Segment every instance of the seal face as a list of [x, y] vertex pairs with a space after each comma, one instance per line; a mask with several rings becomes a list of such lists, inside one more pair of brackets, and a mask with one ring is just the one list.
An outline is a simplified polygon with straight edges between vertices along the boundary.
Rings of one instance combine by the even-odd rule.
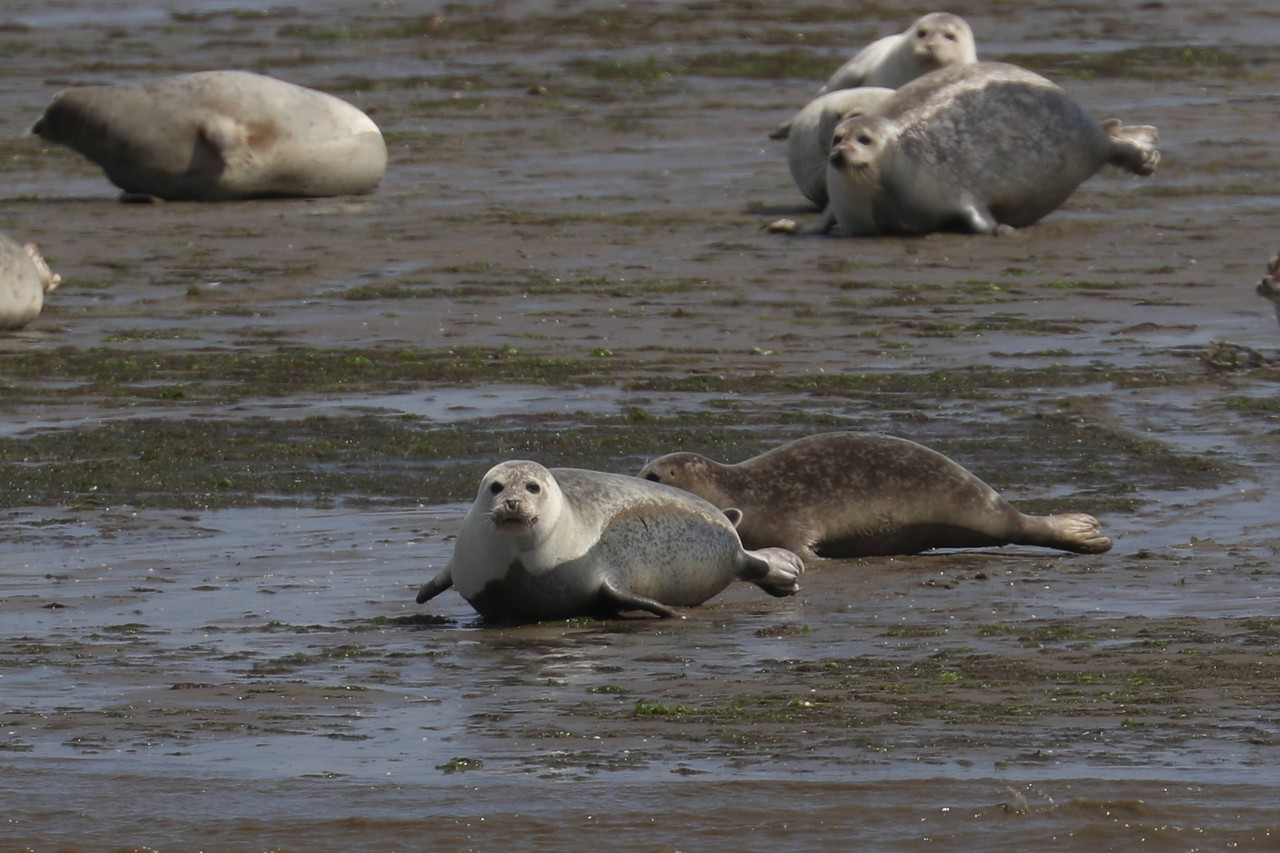
[[45, 294], [54, 291], [61, 282], [60, 276], [52, 273], [35, 245], [30, 243], [20, 245], [5, 234], [0, 234], [0, 330], [17, 329], [27, 324], [37, 316], [42, 309]]
[[844, 432], [809, 436], [738, 463], [725, 465], [694, 453], [673, 453], [652, 461], [639, 472], [642, 478], [686, 489], [718, 506], [738, 506], [744, 515], [737, 529], [746, 548], [783, 547], [807, 560], [918, 553], [935, 548], [993, 546], [1011, 544], [1043, 546], [1080, 553], [1103, 553], [1112, 546], [1094, 517], [1079, 513], [1044, 516], [1023, 515], [970, 471], [940, 453], [905, 439], [870, 433]]
[[[920, 234], [941, 230], [993, 234], [1030, 225], [1060, 206], [1081, 183], [1110, 163], [1141, 176], [1153, 174], [1159, 159], [1156, 128], [1147, 126], [1122, 126], [1115, 118], [1099, 124], [1053, 83], [1034, 73], [1004, 63], [977, 63], [947, 67], [915, 80], [895, 92], [870, 115], [847, 119], [837, 126], [827, 176], [830, 205], [820, 231], [836, 223], [849, 235]], [[875, 145], [863, 141], [868, 134], [875, 137]]]
[[836, 126], [844, 120], [870, 113], [892, 94], [893, 90], [881, 87], [864, 87], [853, 89], [844, 89], [820, 95], [795, 114], [785, 125], [788, 151], [788, 166], [794, 181], [802, 194], [822, 208], [828, 204], [827, 169]]
[[944, 67], [977, 62], [975, 39], [969, 24], [960, 16], [943, 12], [934, 12], [923, 16], [901, 33], [884, 37], [865, 47], [836, 71], [820, 91], [825, 92], [867, 86], [897, 88], [923, 75]]
[[487, 620], [531, 621], [642, 610], [662, 616], [676, 616], [672, 607], [696, 606], [722, 591], [735, 579], [749, 580], [777, 597], [795, 594], [803, 565], [796, 555], [777, 549], [747, 552], [730, 521], [741, 517], [736, 511], [725, 512], [687, 492], [622, 475], [567, 468], [548, 469], [532, 461], [514, 460], [495, 465], [482, 479], [475, 502], [464, 519], [448, 567], [421, 587], [416, 599], [420, 604], [452, 586]]
[[372, 192], [386, 169], [386, 147], [379, 129], [363, 112], [336, 97], [262, 75], [238, 71], [213, 71], [167, 77], [146, 83], [76, 88], [60, 91], [31, 131], [45, 139], [71, 148], [102, 167], [109, 179], [126, 192], [173, 200], [224, 200], [278, 196], [329, 196]]

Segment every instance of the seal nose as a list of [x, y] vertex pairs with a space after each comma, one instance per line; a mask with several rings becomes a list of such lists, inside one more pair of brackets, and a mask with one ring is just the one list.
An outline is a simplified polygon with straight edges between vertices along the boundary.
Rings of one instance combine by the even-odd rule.
[[504, 501], [504, 505], [508, 511], [516, 511], [519, 506], [519, 502], [514, 499], [508, 499]]

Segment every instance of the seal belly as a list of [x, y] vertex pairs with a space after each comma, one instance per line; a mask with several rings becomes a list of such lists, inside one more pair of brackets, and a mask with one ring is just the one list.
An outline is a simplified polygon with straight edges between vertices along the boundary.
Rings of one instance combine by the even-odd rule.
[[613, 518], [599, 541], [584, 558], [601, 567], [618, 585], [634, 594], [674, 606], [696, 606], [721, 592], [733, 581], [740, 567], [742, 547], [737, 535], [726, 520], [722, 526], [710, 524], [700, 513], [670, 506], [642, 507], [623, 512]]

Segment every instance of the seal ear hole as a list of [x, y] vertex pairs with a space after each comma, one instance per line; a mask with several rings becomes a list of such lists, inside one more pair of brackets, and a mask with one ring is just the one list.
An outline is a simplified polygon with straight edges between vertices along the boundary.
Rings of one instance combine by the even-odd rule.
[[526, 491], [532, 494], [539, 494], [541, 491], [541, 486], [535, 482], [531, 482], [526, 485]]

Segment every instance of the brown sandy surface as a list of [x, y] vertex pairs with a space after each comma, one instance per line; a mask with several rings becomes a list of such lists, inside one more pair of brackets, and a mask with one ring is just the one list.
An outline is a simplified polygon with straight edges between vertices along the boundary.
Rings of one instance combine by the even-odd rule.
[[[84, 2], [12, 4], [0, 19], [0, 230], [39, 244], [64, 283], [31, 327], [0, 339], [0, 849], [452, 849], [807, 850], [855, 843], [868, 849], [1275, 849], [1280, 825], [1276, 783], [1280, 623], [1276, 553], [1276, 319], [1253, 289], [1276, 242], [1277, 12], [1266, 2], [960, 3], [986, 58], [1021, 62], [1057, 80], [1096, 116], [1159, 126], [1163, 163], [1150, 180], [1103, 172], [1039, 225], [1005, 238], [784, 238], [762, 228], [775, 217], [811, 217], [768, 135], [855, 46], [903, 27], [923, 7], [856, 15], [840, 5], [642, 3], [354, 4], [260, 7], [175, 2], [121, 13]], [[511, 456], [627, 472], [674, 448], [736, 460], [793, 437], [831, 429], [865, 429], [909, 437], [952, 455], [1029, 512], [1091, 511], [1117, 543], [1108, 555], [1081, 557], [1016, 548], [810, 565], [797, 598], [779, 601], [738, 586], [678, 621], [638, 618], [484, 629], [456, 594], [416, 607], [412, 591], [449, 557], [451, 537], [484, 469]], [[235, 66], [333, 92], [369, 112], [385, 131], [392, 163], [379, 190], [368, 198], [127, 206], [91, 163], [24, 134], [54, 92], [65, 87]]]

